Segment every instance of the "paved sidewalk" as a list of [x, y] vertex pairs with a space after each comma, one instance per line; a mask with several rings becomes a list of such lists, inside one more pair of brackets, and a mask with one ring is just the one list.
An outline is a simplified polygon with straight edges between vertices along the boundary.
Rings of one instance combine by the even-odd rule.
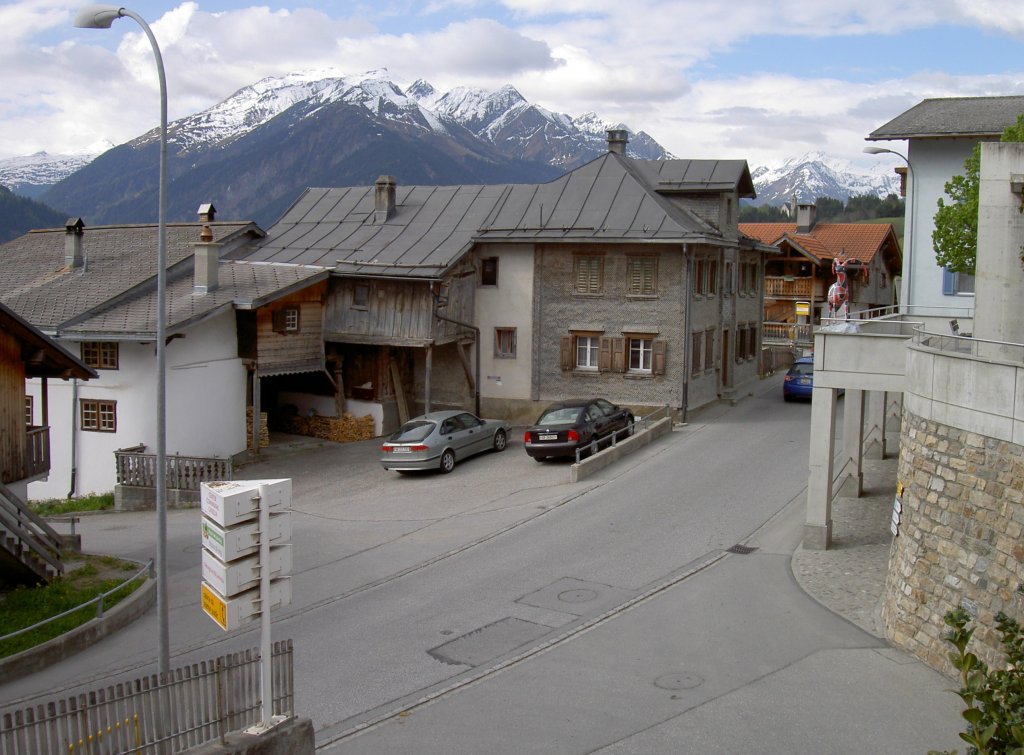
[[833, 528], [832, 548], [825, 551], [807, 550], [800, 546], [792, 556], [792, 570], [800, 586], [821, 604], [875, 636], [884, 639], [885, 635], [880, 613], [889, 555], [893, 538], [889, 527], [896, 487], [898, 459], [894, 457], [883, 460], [864, 460], [864, 493], [860, 498], [836, 497], [832, 506]]

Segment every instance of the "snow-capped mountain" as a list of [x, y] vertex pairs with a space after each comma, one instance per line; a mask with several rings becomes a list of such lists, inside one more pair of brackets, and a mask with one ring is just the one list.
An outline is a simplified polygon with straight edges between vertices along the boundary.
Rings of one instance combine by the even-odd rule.
[[791, 201], [794, 196], [801, 202], [813, 203], [818, 197], [830, 197], [845, 202], [852, 196], [870, 194], [884, 197], [891, 193], [899, 194], [900, 180], [889, 165], [882, 163], [867, 173], [857, 171], [851, 163], [828, 156], [820, 152], [813, 152], [787, 160], [780, 165], [771, 167], [763, 166], [752, 169], [752, 175], [757, 195], [752, 204], [759, 205], [766, 204], [781, 205]]
[[[199, 203], [214, 202], [223, 216], [252, 218], [264, 224], [272, 222], [308, 186], [370, 185], [380, 174], [391, 174], [404, 184], [544, 182], [606, 151], [606, 127], [592, 112], [577, 120], [529, 103], [510, 85], [493, 92], [461, 88], [442, 93], [423, 80], [404, 90], [392, 81], [382, 69], [350, 77], [333, 71], [315, 71], [261, 80], [208, 109], [171, 123], [168, 130], [170, 188], [168, 218], [190, 219]], [[45, 194], [41, 199], [95, 222], [152, 220], [156, 188], [149, 153], [157, 148], [156, 130], [107, 152]], [[629, 153], [641, 158], [662, 158], [670, 155], [641, 131], [631, 138]]]
[[4, 186], [19, 195], [30, 197], [34, 197], [46, 190], [50, 186], [62, 180], [93, 160], [96, 154], [49, 154], [43, 151], [31, 155], [0, 159], [0, 185]]

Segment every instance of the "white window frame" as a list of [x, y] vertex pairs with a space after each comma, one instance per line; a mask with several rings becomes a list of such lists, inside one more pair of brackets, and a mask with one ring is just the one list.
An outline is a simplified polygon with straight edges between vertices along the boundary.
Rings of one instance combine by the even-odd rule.
[[628, 371], [635, 373], [643, 373], [648, 374], [652, 372], [653, 366], [653, 337], [643, 337], [629, 336], [627, 345], [628, 353]]
[[[575, 354], [574, 361], [575, 369], [582, 370], [597, 371], [599, 367], [600, 337], [591, 335], [576, 335], [574, 347]], [[581, 353], [585, 357], [581, 361]]]

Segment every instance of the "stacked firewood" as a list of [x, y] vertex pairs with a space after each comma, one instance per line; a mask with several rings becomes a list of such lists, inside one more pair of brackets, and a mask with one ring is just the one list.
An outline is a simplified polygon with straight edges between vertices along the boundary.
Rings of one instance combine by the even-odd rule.
[[[268, 425], [268, 416], [267, 412], [260, 412], [259, 437], [259, 447], [264, 448], [269, 446], [270, 440]], [[246, 430], [247, 446], [251, 451], [252, 447], [252, 440], [253, 430], [252, 426], [253, 416], [253, 410], [251, 406], [246, 409]]]
[[318, 416], [291, 416], [282, 418], [282, 431], [289, 433], [338, 442], [348, 442], [371, 439], [375, 437], [375, 424], [372, 415], [356, 417], [346, 412], [341, 418]]

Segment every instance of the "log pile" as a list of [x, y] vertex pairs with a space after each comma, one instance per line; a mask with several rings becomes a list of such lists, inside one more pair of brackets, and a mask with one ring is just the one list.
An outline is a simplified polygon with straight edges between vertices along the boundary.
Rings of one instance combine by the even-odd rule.
[[372, 415], [357, 417], [346, 412], [341, 418], [319, 416], [315, 415], [310, 417], [294, 416], [283, 417], [281, 421], [281, 428], [284, 432], [338, 442], [348, 442], [371, 439], [375, 437], [375, 424]]
[[[268, 416], [267, 412], [260, 412], [259, 441], [259, 447], [264, 448], [268, 447], [270, 442], [268, 423]], [[252, 428], [253, 410], [251, 406], [246, 409], [246, 428], [247, 448], [252, 450]]]

